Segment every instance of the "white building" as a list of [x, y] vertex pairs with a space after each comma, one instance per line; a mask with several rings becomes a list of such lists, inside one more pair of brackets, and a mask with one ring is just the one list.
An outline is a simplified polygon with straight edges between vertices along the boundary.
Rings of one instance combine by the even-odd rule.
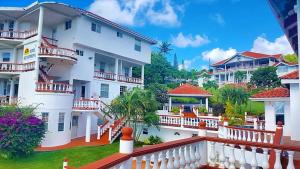
[[[156, 41], [87, 11], [59, 3], [45, 2], [41, 3], [34, 3], [25, 8], [13, 7], [0, 7], [0, 85], [1, 105], [18, 101], [22, 105], [39, 105], [36, 112], [47, 124], [47, 131], [46, 136], [42, 143], [45, 147], [62, 145], [68, 143], [73, 138], [86, 136], [86, 141], [90, 142], [90, 134], [96, 132], [98, 119], [104, 115], [99, 111], [100, 103], [98, 98], [101, 97], [101, 102], [108, 102], [126, 90], [136, 86], [143, 86], [144, 65], [150, 63], [151, 47]], [[135, 66], [141, 69], [139, 77], [133, 77], [132, 70]]]
[[[290, 72], [297, 69], [298, 64], [293, 64], [285, 62], [280, 54], [274, 55], [263, 54], [261, 53], [250, 52], [246, 51], [248, 52], [239, 53], [227, 59], [218, 62], [211, 65], [213, 69], [211, 80], [214, 80], [220, 85], [236, 83], [249, 83], [253, 72], [259, 68], [263, 67], [272, 66], [277, 67], [277, 74], [280, 75]], [[235, 73], [238, 71], [244, 72], [245, 78], [240, 81], [235, 77]]]

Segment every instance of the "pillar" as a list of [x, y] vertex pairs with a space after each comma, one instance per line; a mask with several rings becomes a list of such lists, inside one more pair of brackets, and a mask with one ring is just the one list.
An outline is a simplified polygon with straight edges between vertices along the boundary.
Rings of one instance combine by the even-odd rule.
[[86, 125], [86, 129], [85, 142], [90, 142], [91, 128], [91, 114], [89, 111], [87, 115]]
[[[118, 73], [119, 69], [119, 60], [117, 57], [115, 60], [115, 68], [114, 73], [116, 77], [118, 76], [119, 72]], [[114, 79], [117, 81], [117, 78]]]
[[14, 103], [11, 101], [13, 101], [14, 93], [14, 80], [12, 80], [14, 79], [10, 80], [10, 93], [9, 100], [9, 104], [10, 104]]
[[170, 95], [169, 100], [169, 112], [171, 112], [172, 108], [172, 99]]
[[[204, 140], [204, 142], [203, 140], [200, 146], [201, 154], [203, 154], [203, 156], [201, 156], [200, 163], [202, 165], [206, 165], [207, 163], [208, 156], [207, 145], [207, 141]], [[207, 134], [206, 123], [204, 121], [200, 121], [202, 122], [199, 122], [199, 127], [198, 136], [203, 136], [203, 137], [207, 136]]]
[[129, 71], [129, 77], [132, 77], [132, 72], [133, 68], [134, 67], [130, 66]]
[[64, 159], [63, 164], [63, 169], [66, 169], [68, 166], [68, 159]]
[[208, 104], [208, 98], [209, 97], [205, 98], [205, 103], [206, 109], [208, 112], [208, 107], [209, 109]]
[[36, 53], [35, 67], [35, 71], [36, 73], [34, 79], [35, 77], [35, 81], [38, 81], [39, 71], [39, 54], [38, 56], [39, 50], [39, 46], [41, 45], [42, 39], [43, 24], [44, 14], [44, 7], [42, 6], [40, 6], [39, 14], [38, 25], [38, 29], [37, 40], [38, 44], [36, 50], [37, 55]]
[[17, 61], [17, 50], [16, 46], [13, 50], [13, 63], [16, 63]]
[[141, 76], [142, 82], [144, 85], [144, 65], [142, 65], [141, 70]]
[[219, 86], [221, 83], [221, 74], [219, 74], [219, 80], [218, 78], [219, 82]]
[[132, 128], [128, 127], [123, 127], [121, 131], [122, 132], [122, 136], [120, 140], [120, 146], [119, 153], [126, 154], [131, 154], [133, 151], [133, 143], [134, 141], [132, 136], [133, 130]]
[[117, 71], [119, 71], [118, 74], [123, 75], [123, 64], [121, 59], [120, 61], [120, 69]]

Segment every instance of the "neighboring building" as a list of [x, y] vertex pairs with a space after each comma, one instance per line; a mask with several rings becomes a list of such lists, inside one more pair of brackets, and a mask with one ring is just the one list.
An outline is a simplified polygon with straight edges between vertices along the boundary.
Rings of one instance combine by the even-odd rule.
[[[41, 146], [56, 146], [66, 144], [73, 138], [85, 136], [88, 143], [90, 140], [90, 134], [97, 132], [97, 122], [104, 116], [100, 111], [100, 102], [98, 98], [101, 97], [101, 102], [109, 102], [123, 92], [136, 86], [143, 86], [144, 72], [144, 65], [150, 63], [151, 58], [151, 46], [157, 42], [140, 34], [87, 11], [59, 3], [48, 2], [36, 3], [24, 8], [14, 7], [0, 7], [0, 93], [1, 97], [0, 101], [1, 105], [12, 103], [18, 100], [21, 105], [39, 105], [36, 114], [44, 120], [48, 130]], [[132, 67], [141, 67], [141, 75], [137, 77], [132, 76]]]
[[245, 78], [240, 82], [245, 83], [250, 82], [250, 78], [251, 78], [253, 72], [259, 68], [264, 67], [270, 66], [274, 66], [278, 67], [278, 72], [276, 72], [280, 75], [294, 70], [297, 69], [297, 64], [293, 64], [287, 63], [282, 59], [282, 55], [279, 54], [275, 55], [271, 55], [259, 53], [251, 52], [242, 52], [244, 53], [239, 53], [227, 59], [218, 62], [212, 65], [213, 69], [213, 74], [212, 79], [214, 80], [221, 86], [225, 84], [238, 83], [238, 81], [234, 74], [238, 71], [241, 71], [245, 73]]
[[203, 69], [197, 76], [198, 84], [199, 87], [203, 87], [203, 83], [204, 84], [209, 81], [212, 80], [214, 80], [212, 74], [213, 73], [207, 70]]

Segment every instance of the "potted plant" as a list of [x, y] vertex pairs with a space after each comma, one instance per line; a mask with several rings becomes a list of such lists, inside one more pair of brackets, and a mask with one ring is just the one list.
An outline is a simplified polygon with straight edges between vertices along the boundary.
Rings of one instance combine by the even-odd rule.
[[175, 115], [179, 115], [180, 111], [180, 108], [178, 107], [172, 107], [171, 112]]
[[198, 112], [199, 112], [201, 116], [206, 116], [207, 114], [207, 110], [204, 106], [200, 106], [199, 108], [198, 106]]

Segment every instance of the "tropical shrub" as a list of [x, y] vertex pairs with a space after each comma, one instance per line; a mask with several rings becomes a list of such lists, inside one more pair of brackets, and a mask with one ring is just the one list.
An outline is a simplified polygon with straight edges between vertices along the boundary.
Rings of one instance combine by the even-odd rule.
[[197, 108], [198, 110], [198, 112], [203, 113], [208, 113], [208, 110], [205, 108], [207, 107], [201, 106]]
[[149, 143], [149, 145], [159, 144], [162, 143], [162, 139], [160, 137], [151, 135], [148, 139]]
[[250, 84], [259, 88], [266, 89], [278, 87], [282, 84], [281, 83], [280, 79], [276, 73], [277, 69], [278, 68], [270, 66], [269, 67], [259, 68], [258, 69], [254, 71], [253, 75], [252, 75], [250, 80]]
[[36, 147], [40, 144], [43, 137], [45, 133], [45, 127], [43, 121], [32, 114], [25, 111], [30, 109], [24, 109], [24, 112], [9, 112], [5, 113], [1, 110], [0, 121], [0, 153], [2, 157], [7, 158], [17, 157], [21, 156], [25, 156], [31, 154]]
[[178, 107], [172, 107], [171, 112], [175, 114], [179, 114], [180, 112], [180, 108]]
[[220, 103], [214, 103], [213, 105], [212, 103], [213, 114], [214, 116], [218, 116], [224, 114], [225, 112], [224, 104]]

